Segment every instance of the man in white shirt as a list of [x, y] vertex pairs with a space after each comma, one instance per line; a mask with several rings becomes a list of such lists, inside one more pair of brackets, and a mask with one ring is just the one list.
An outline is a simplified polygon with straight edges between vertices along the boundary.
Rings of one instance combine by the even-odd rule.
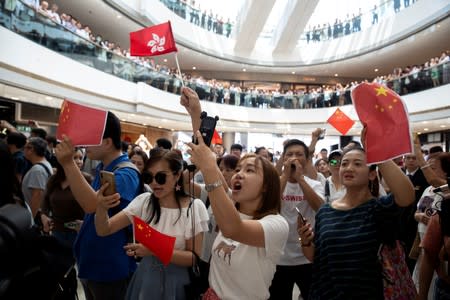
[[291, 139], [284, 145], [284, 161], [282, 174], [280, 178], [281, 183], [282, 197], [281, 215], [286, 219], [289, 225], [289, 233], [287, 242], [284, 249], [284, 253], [279, 262], [270, 289], [270, 299], [292, 299], [292, 294], [294, 283], [298, 286], [301, 292], [303, 299], [308, 299], [309, 289], [311, 282], [311, 275], [312, 265], [303, 254], [302, 247], [309, 246], [299, 244], [299, 237], [297, 231], [297, 224], [298, 214], [296, 208], [298, 208], [303, 217], [314, 227], [315, 213], [323, 203], [324, 193], [324, 189], [321, 183], [311, 179], [304, 175], [304, 171], [308, 162], [309, 150], [305, 143], [296, 139]]

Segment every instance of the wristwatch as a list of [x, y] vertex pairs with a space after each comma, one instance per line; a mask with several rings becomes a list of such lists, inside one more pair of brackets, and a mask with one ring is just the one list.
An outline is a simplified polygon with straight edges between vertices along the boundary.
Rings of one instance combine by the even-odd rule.
[[205, 189], [207, 192], [211, 192], [218, 187], [222, 186], [222, 182], [223, 181], [219, 180], [215, 182], [210, 184], [205, 184]]

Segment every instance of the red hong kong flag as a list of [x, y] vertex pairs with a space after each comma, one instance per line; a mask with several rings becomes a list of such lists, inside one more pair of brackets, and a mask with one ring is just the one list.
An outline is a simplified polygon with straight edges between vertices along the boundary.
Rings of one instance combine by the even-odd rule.
[[221, 137], [217, 131], [215, 129], [214, 132], [212, 140], [212, 144], [221, 144], [222, 146], [223, 142], [223, 141]]
[[344, 136], [351, 128], [354, 124], [355, 122], [351, 119], [343, 112], [338, 108], [337, 108], [335, 112], [328, 118], [327, 122], [340, 132]]
[[149, 226], [146, 222], [139, 218], [133, 215], [134, 231], [135, 237], [137, 241], [138, 241], [151, 251], [155, 256], [159, 258], [164, 265], [168, 265], [172, 256], [174, 248], [176, 238], [174, 237], [163, 234]]
[[361, 122], [366, 128], [366, 137], [365, 144], [368, 163], [378, 163], [398, 157], [404, 154], [412, 153], [413, 149], [407, 109], [401, 98], [395, 92], [384, 86], [377, 83], [362, 83], [352, 90], [351, 95], [354, 106]]
[[61, 109], [56, 136], [57, 140], [63, 140], [63, 134], [69, 137], [74, 146], [91, 146], [100, 145], [102, 141], [107, 117], [107, 111], [89, 107], [75, 103], [68, 100], [64, 100]]
[[176, 44], [172, 33], [171, 24], [169, 20], [168, 22], [145, 28], [141, 30], [134, 32], [130, 32], [130, 52], [131, 56], [155, 56], [164, 54], [172, 52], [177, 52]]

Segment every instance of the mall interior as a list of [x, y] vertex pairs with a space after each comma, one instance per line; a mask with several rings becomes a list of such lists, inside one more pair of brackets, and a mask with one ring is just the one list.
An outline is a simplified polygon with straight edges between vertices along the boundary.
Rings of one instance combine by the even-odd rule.
[[[450, 145], [450, 0], [227, 0], [0, 0], [0, 120], [6, 120], [28, 137], [33, 127], [43, 127], [51, 136], [56, 134], [62, 101], [67, 99], [80, 104], [111, 111], [121, 119], [122, 140], [135, 144], [144, 136], [151, 146], [161, 137], [168, 138], [179, 150], [184, 150], [192, 135], [191, 118], [180, 104], [181, 86], [187, 86], [198, 92], [204, 112], [219, 119], [216, 128], [222, 138], [225, 151], [229, 153], [231, 144], [240, 143], [248, 153], [263, 145], [274, 154], [283, 150], [283, 140], [295, 138], [310, 144], [312, 132], [317, 128], [326, 129], [326, 136], [316, 144], [317, 151], [324, 148], [330, 151], [344, 147], [350, 141], [359, 139], [362, 127], [351, 99], [351, 89], [362, 82], [376, 82], [387, 86], [401, 96], [407, 108], [411, 131], [418, 134], [423, 151], [439, 145], [448, 153]], [[134, 57], [130, 55], [129, 33], [167, 21], [171, 24], [178, 52], [152, 57]], [[326, 121], [338, 108], [356, 122], [344, 136]], [[298, 299], [298, 289], [292, 299]]]
[[[282, 149], [282, 141], [296, 136], [308, 143], [313, 128], [326, 128], [326, 139], [319, 141], [318, 148], [334, 149], [359, 136], [362, 127], [351, 103], [350, 90], [355, 84], [364, 81], [385, 83], [402, 96], [408, 109], [412, 131], [419, 133], [424, 148], [439, 144], [449, 151], [449, 74], [448, 51], [450, 47], [449, 1], [411, 1], [409, 7], [394, 8], [394, 1], [345, 1], [337, 5], [325, 0], [293, 1], [282, 0], [234, 1], [227, 5], [217, 1], [172, 1], [144, 0], [122, 1], [118, 0], [88, 1], [48, 0], [48, 9], [28, 5], [37, 1], [1, 1], [0, 28], [2, 47], [0, 54], [0, 119], [15, 122], [20, 130], [26, 134], [35, 123], [53, 135], [56, 131], [61, 103], [65, 99], [114, 112], [121, 118], [124, 140], [135, 142], [143, 133], [152, 144], [160, 137], [167, 137], [182, 147], [190, 138], [190, 119], [178, 102], [181, 84], [177, 73], [174, 53], [153, 57], [130, 57], [129, 52], [129, 32], [170, 20], [178, 49], [177, 56], [185, 85], [195, 89], [201, 98], [203, 108], [209, 115], [220, 117], [217, 126], [227, 152], [232, 143], [241, 143], [249, 152], [262, 145], [276, 152]], [[344, 137], [326, 122], [337, 106], [356, 122]], [[54, 12], [58, 17], [51, 16], [54, 3], [57, 7]]]

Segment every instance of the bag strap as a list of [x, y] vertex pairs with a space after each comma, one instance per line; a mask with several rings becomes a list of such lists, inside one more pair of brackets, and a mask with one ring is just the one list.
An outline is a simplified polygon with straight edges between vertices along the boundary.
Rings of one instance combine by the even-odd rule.
[[330, 203], [330, 186], [328, 178], [327, 177], [325, 184], [325, 193], [326, 203]]
[[45, 170], [49, 178], [52, 174], [52, 173], [44, 163], [40, 162], [41, 163], [35, 163], [38, 165], [42, 166]]

